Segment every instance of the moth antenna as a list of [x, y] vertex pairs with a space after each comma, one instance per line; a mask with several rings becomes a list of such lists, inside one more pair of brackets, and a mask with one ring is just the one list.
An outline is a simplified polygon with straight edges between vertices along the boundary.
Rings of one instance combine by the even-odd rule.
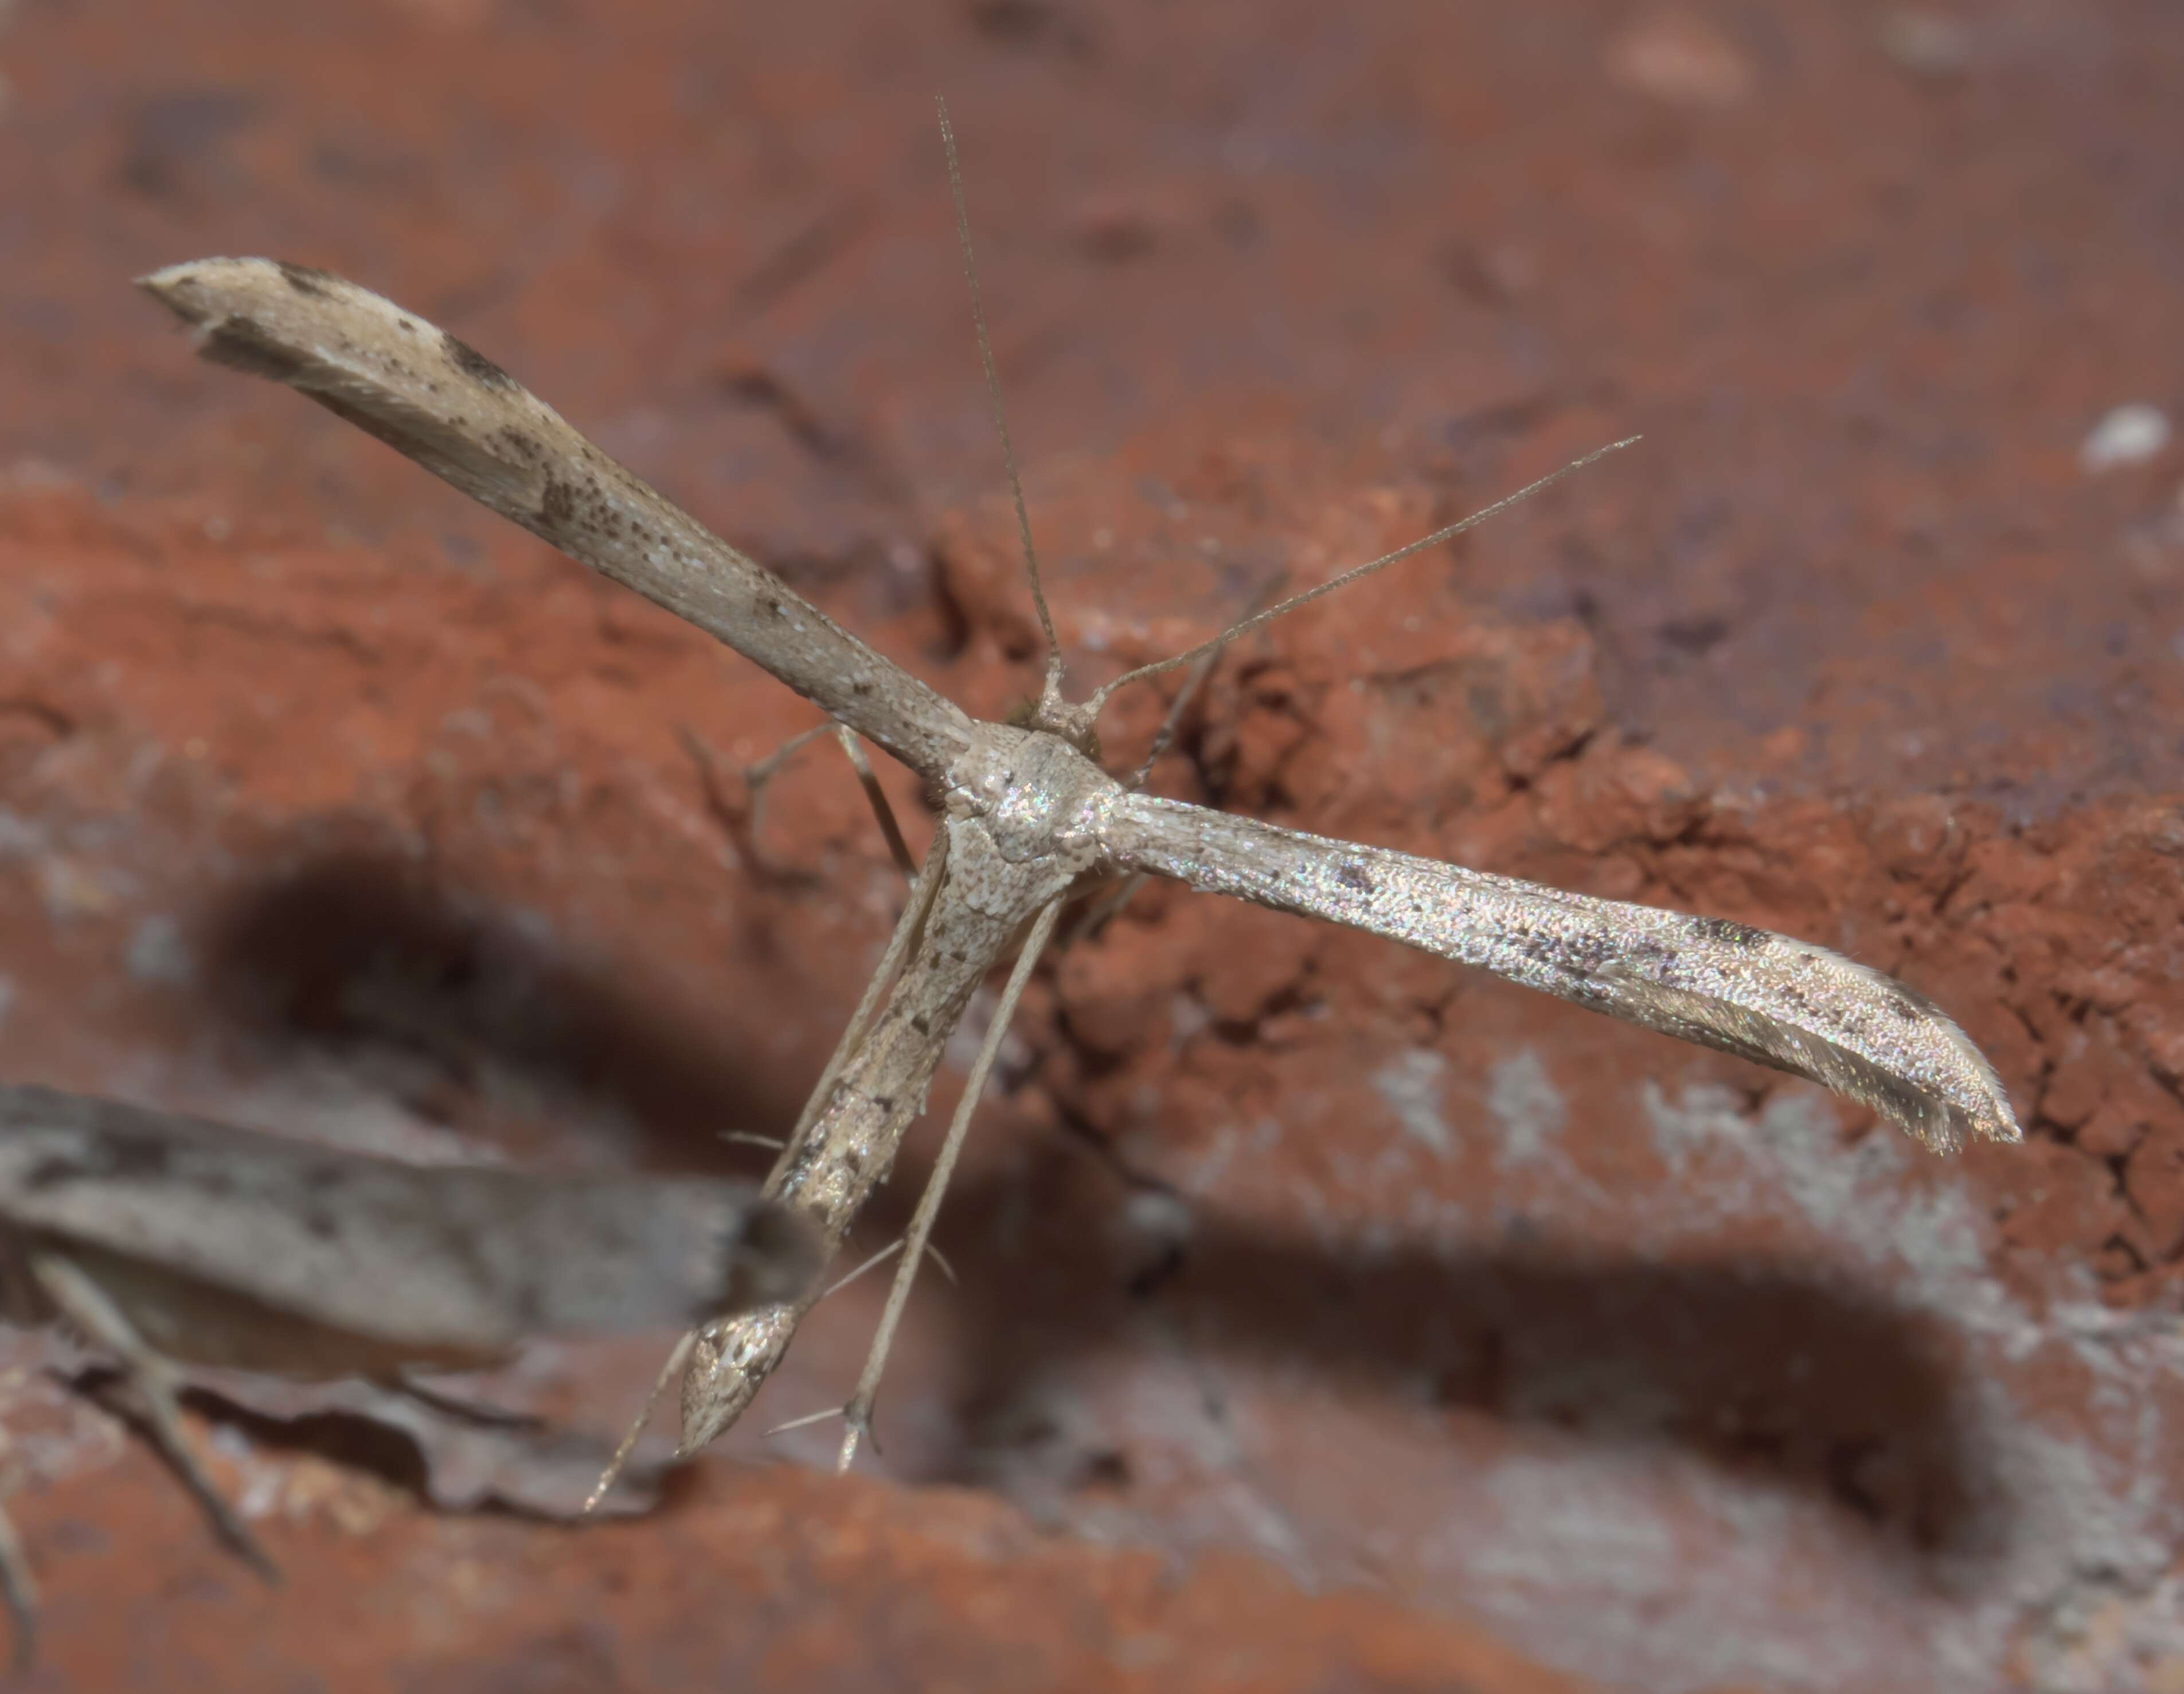
[[[1198, 652], [1195, 664], [1176, 694], [1140, 762], [1126, 780], [1123, 786], [1133, 792], [1143, 788], [1155, 766], [1172, 744], [1190, 703], [1209, 678], [1236, 630], [1233, 629], [1217, 637]], [[1254, 594], [1245, 621], [1269, 605], [1286, 577], [1286, 572], [1277, 572]]]
[[1130, 670], [1104, 685], [1086, 701], [1084, 710], [1094, 718], [1117, 688], [1184, 666], [1289, 613], [1417, 553], [1445, 542], [1534, 495], [1562, 478], [1643, 438], [1635, 436], [1597, 448], [1473, 514], [1240, 621], [1212, 638], [1171, 657]]
[[959, 154], [944, 97], [936, 97], [936, 106], [956, 214], [959, 245], [968, 289], [977, 342], [994, 421], [1000, 445], [1019, 530], [1020, 540], [1033, 599], [1048, 648], [1048, 662], [1041, 702], [1059, 704], [1063, 665], [1058, 639], [1045, 594], [1028, 521], [1028, 510], [1013, 450], [978, 283]]

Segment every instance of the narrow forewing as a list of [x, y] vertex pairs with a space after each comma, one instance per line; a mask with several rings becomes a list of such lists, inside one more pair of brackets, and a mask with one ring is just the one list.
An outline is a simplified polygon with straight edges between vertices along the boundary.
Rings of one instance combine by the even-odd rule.
[[623, 583], [727, 644], [928, 777], [938, 775], [968, 738], [968, 722], [959, 708], [834, 622], [775, 576], [716, 536], [592, 443], [496, 364], [419, 316], [334, 274], [256, 258], [210, 259], [173, 265], [139, 280], [148, 291], [197, 330], [198, 351], [209, 360], [286, 383], [582, 563]]
[[1892, 978], [1822, 948], [1740, 923], [1581, 895], [1392, 851], [1348, 844], [1135, 794], [1117, 800], [1105, 844], [1122, 866], [1175, 878], [1192, 886], [1379, 934], [1634, 1023], [1807, 1078], [1869, 1107], [1939, 1151], [1955, 1149], [1967, 1133], [2011, 1142], [2020, 1134], [1998, 1077], [1968, 1037], [1931, 1001]]

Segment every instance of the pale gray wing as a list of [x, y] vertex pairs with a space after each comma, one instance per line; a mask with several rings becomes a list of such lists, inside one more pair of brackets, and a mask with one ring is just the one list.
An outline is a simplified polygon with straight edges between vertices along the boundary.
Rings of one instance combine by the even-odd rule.
[[1999, 1078], [1969, 1038], [1931, 1001], [1890, 976], [1808, 943], [1731, 922], [1588, 897], [1402, 854], [1328, 839], [1174, 801], [1129, 794], [1113, 800], [1102, 843], [1120, 866], [1384, 936], [1629, 1021], [1807, 1078], [1874, 1110], [1936, 1151], [1953, 1151], [1967, 1133], [2014, 1142], [2020, 1134]]
[[289, 385], [583, 564], [627, 586], [737, 650], [929, 778], [939, 777], [968, 739], [968, 718], [951, 702], [883, 657], [604, 454], [498, 365], [416, 315], [332, 273], [254, 258], [210, 259], [174, 265], [138, 280], [142, 287], [198, 330], [197, 350], [208, 359]]
[[727, 1311], [802, 1297], [822, 1262], [816, 1231], [787, 1208], [760, 1199], [756, 1185], [719, 1180], [627, 1176], [549, 1176], [499, 1168], [410, 1166], [48, 1089], [0, 1086], [0, 1218], [17, 1229], [133, 1258], [147, 1267], [222, 1287], [287, 1314], [420, 1350], [493, 1353], [533, 1335], [600, 1333], [684, 1326]]

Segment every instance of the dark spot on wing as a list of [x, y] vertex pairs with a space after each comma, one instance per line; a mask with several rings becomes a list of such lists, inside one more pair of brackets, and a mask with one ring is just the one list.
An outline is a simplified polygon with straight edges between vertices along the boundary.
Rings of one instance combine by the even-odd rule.
[[465, 376], [488, 389], [504, 390], [515, 387], [514, 381], [504, 370], [454, 335], [443, 331], [443, 348], [451, 363]]
[[1897, 1017], [1907, 1023], [1926, 1022], [1938, 1012], [1938, 1009], [1930, 1000], [1899, 985], [1887, 997], [1886, 1003], [1889, 1010]]
[[515, 457], [532, 464], [541, 463], [544, 456], [544, 450], [536, 438], [521, 430], [510, 426], [504, 426], [496, 431], [493, 438]]
[[577, 493], [571, 484], [560, 479], [549, 477], [545, 483], [541, 499], [539, 515], [541, 522], [550, 529], [560, 531], [575, 518], [577, 511]]
[[1743, 948], [1763, 947], [1767, 940], [1767, 933], [1752, 926], [1730, 920], [1711, 917], [1699, 917], [1692, 920], [1693, 931], [1702, 939], [1728, 945]]
[[1363, 866], [1355, 861], [1346, 861], [1337, 871], [1337, 881], [1345, 887], [1362, 894], [1372, 894], [1374, 890], [1374, 883]]
[[329, 293], [329, 285], [338, 280], [331, 273], [320, 269], [276, 260], [276, 265], [282, 277], [295, 292], [307, 296], [323, 297]]
[[206, 360], [283, 383], [295, 382], [308, 368], [306, 360], [276, 341], [254, 322], [231, 315], [210, 326], [198, 341], [198, 351]]

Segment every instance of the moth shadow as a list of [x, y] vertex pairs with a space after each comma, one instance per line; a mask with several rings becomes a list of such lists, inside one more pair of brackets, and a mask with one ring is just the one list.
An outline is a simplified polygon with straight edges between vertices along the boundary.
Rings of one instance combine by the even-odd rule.
[[[1916, 1573], [1961, 1569], [2005, 1550], [2015, 1516], [2003, 1468], [1992, 1457], [1945, 1329], [1929, 1318], [1809, 1268], [1758, 1256], [1669, 1265], [1590, 1256], [1515, 1225], [1493, 1243], [1451, 1253], [1398, 1234], [1370, 1250], [1227, 1218], [1208, 1201], [1172, 1236], [1128, 1229], [1127, 1197], [1072, 1153], [1014, 1176], [958, 1182], [945, 1213], [944, 1240], [994, 1240], [1011, 1218], [1035, 1217], [1038, 1247], [999, 1265], [975, 1250], [961, 1254], [962, 1286], [926, 1279], [919, 1298], [940, 1302], [954, 1340], [943, 1368], [956, 1410], [916, 1459], [918, 1478], [1014, 1491], [1028, 1468], [1072, 1491], [1134, 1488], [1127, 1440], [1088, 1444], [1083, 1421], [1054, 1413], [1157, 1352], [1240, 1365], [1257, 1382], [1305, 1376], [1384, 1396], [1407, 1418], [1441, 1416], [1458, 1443], [1467, 1418], [1558, 1430], [1581, 1442], [1696, 1457], [1726, 1478], [1812, 1496]], [[517, 1145], [543, 1123], [636, 1141], [638, 1161], [666, 1168], [755, 1170], [772, 1155], [722, 1144], [722, 1129], [782, 1135], [801, 1103], [776, 1062], [744, 1062], [780, 1004], [754, 1005], [744, 1040], [728, 1019], [695, 1021], [567, 960], [538, 925], [393, 853], [345, 850], [247, 888], [214, 917], [201, 956], [211, 1003], [256, 1039], [333, 1060], [426, 1117]], [[865, 1234], [887, 1240], [912, 1205], [922, 1172], [913, 1157], [868, 1208]]]
[[[1186, 1354], [1201, 1374], [1196, 1404], [1217, 1422], [1229, 1379], [1255, 1396], [1255, 1424], [1284, 1417], [1269, 1387], [1302, 1378], [1384, 1396], [1399, 1430], [1440, 1418], [1453, 1445], [1480, 1420], [1561, 1431], [1576, 1442], [1693, 1457], [1758, 1496], [1790, 1491], [1814, 1498], [1918, 1580], [1952, 1584], [2006, 1550], [2016, 1513], [1945, 1329], [1930, 1319], [1807, 1267], [1748, 1256], [1672, 1265], [1585, 1254], [1518, 1228], [1495, 1244], [1449, 1253], [1412, 1238], [1351, 1249], [1297, 1233], [1223, 1220], [1217, 1203], [1200, 1203], [1188, 1234], [1118, 1255], [1117, 1222], [1069, 1203], [1039, 1208], [1039, 1254], [981, 1275], [973, 1260], [950, 1299], [955, 1446], [939, 1451], [933, 1479], [989, 1485], [1032, 1469], [1058, 1476], [1067, 1490], [1128, 1490], [1136, 1474], [1125, 1435], [1105, 1447], [1071, 1409], [1128, 1400], [1109, 1395], [1140, 1363], [1164, 1371]], [[962, 1239], [1024, 1203], [999, 1184], [950, 1203]], [[1290, 1429], [1277, 1437], [1291, 1456], [1311, 1445]]]
[[[395, 1101], [407, 1112], [525, 1155], [576, 1139], [653, 1168], [752, 1173], [772, 1161], [766, 1149], [724, 1142], [723, 1132], [783, 1136], [801, 1103], [778, 1063], [753, 1056], [760, 1031], [742, 1029], [733, 1006], [703, 1023], [569, 957], [543, 922], [393, 853], [354, 849], [326, 854], [244, 889], [209, 917], [203, 954], [204, 985], [213, 1008], [276, 1060], [329, 1064], [351, 1084]], [[757, 1007], [753, 1015], [778, 1017], [778, 1007]]]

